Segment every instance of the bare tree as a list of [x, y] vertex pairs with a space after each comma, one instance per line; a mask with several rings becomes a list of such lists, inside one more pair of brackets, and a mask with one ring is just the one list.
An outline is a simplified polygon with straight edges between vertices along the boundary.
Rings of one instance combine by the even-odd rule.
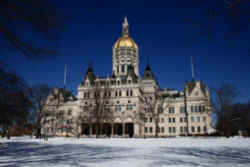
[[81, 113], [80, 115], [77, 115], [79, 116], [73, 118], [72, 121], [70, 128], [71, 128], [71, 133], [78, 138], [80, 138], [81, 134], [81, 130], [82, 124], [85, 120], [83, 119], [85, 119], [82, 115]]
[[89, 115], [89, 119], [90, 121], [95, 123], [96, 127], [95, 126], [96, 132], [97, 139], [102, 132], [103, 130], [103, 123], [111, 121], [113, 117], [113, 111], [110, 102], [111, 94], [111, 90], [109, 85], [110, 84], [105, 81], [96, 82], [94, 83], [92, 91], [94, 92], [94, 98], [92, 107], [90, 108]]
[[158, 138], [159, 136], [160, 129], [159, 125], [160, 121], [160, 115], [163, 114], [164, 108], [164, 107], [168, 107], [170, 103], [169, 103], [167, 98], [165, 99], [160, 93], [158, 89], [153, 95], [149, 96], [145, 96], [143, 100], [146, 106], [145, 109], [145, 116], [149, 116], [152, 117], [153, 120], [155, 125], [155, 137]]
[[215, 0], [211, 1], [193, 0], [191, 1], [196, 2], [201, 12], [199, 15], [204, 16], [205, 13], [206, 18], [202, 18], [202, 20], [196, 21], [196, 25], [200, 29], [202, 34], [206, 33], [210, 35], [213, 30], [217, 31], [218, 23], [219, 20], [220, 24], [225, 24], [223, 34], [225, 34], [227, 39], [232, 39], [236, 37], [241, 33], [247, 33], [250, 27], [250, 21], [249, 23], [250, 15], [250, 1], [248, 0], [223, 0], [219, 1]]
[[[21, 51], [24, 55], [29, 56], [37, 56], [43, 54], [55, 54], [55, 51], [49, 49], [43, 46], [35, 46], [32, 41], [27, 41], [27, 38], [21, 37], [24, 32], [23, 30], [28, 28], [30, 32], [36, 32], [39, 34], [36, 38], [39, 36], [44, 37], [48, 41], [57, 38], [58, 32], [62, 25], [62, 21], [58, 13], [55, 8], [50, 1], [46, 0], [36, 0], [35, 2], [32, 0], [22, 0], [24, 1], [16, 0], [0, 0], [0, 16], [1, 14], [0, 21], [1, 21], [0, 26], [0, 33], [4, 38], [6, 42], [6, 47], [11, 47]], [[32, 39], [31, 37], [28, 39]]]
[[[229, 84], [222, 84], [220, 87], [216, 88], [212, 88], [211, 92], [212, 96], [211, 95], [212, 110], [216, 115], [217, 116], [217, 120], [220, 120], [221, 122], [221, 127], [216, 129], [223, 135], [227, 135], [227, 131], [225, 130], [227, 121], [226, 113], [230, 111], [232, 106], [235, 102], [235, 99], [239, 93], [235, 85]], [[218, 124], [218, 121], [217, 122]]]
[[36, 133], [36, 137], [39, 137], [41, 134], [41, 125], [42, 111], [45, 104], [44, 101], [52, 90], [52, 87], [51, 87], [46, 84], [39, 84], [31, 87], [33, 103], [34, 103], [34, 112], [36, 116], [36, 126], [37, 130]]

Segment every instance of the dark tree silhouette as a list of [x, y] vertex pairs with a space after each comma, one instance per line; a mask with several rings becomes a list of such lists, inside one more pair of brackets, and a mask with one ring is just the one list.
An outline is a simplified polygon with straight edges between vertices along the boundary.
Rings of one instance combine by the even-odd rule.
[[28, 120], [29, 112], [33, 106], [33, 104], [30, 98], [31, 93], [30, 89], [26, 83], [19, 77], [14, 73], [12, 72], [7, 71], [3, 70], [0, 66], [0, 121], [0, 126], [2, 127], [3, 131], [3, 136], [5, 136], [8, 128], [11, 126], [16, 125], [23, 125], [27, 124]]
[[36, 126], [37, 130], [36, 133], [36, 137], [40, 136], [41, 134], [41, 124], [40, 126], [42, 116], [42, 112], [44, 104], [44, 101], [52, 90], [53, 88], [46, 84], [38, 84], [31, 87], [32, 95], [33, 104], [34, 108], [33, 113], [34, 111], [34, 121], [36, 122]]
[[44, 46], [40, 46], [42, 42], [39, 42], [39, 46], [35, 46], [33, 42], [27, 40], [32, 39], [31, 35], [27, 38], [22, 36], [23, 32], [34, 31], [40, 35], [36, 36], [32, 37], [36, 39], [40, 36], [43, 37], [47, 40], [55, 39], [56, 35], [61, 27], [62, 25], [62, 21], [57, 13], [58, 13], [49, 0], [0, 0], [0, 39], [5, 41], [5, 47], [9, 47], [14, 48], [20, 51], [27, 56], [36, 56], [46, 54], [55, 54], [55, 51], [48, 49]]
[[228, 118], [229, 113], [232, 111], [232, 107], [235, 103], [235, 99], [239, 93], [235, 85], [229, 84], [222, 84], [220, 87], [216, 88], [215, 87], [211, 89], [211, 95], [212, 111], [216, 114], [217, 118], [217, 129], [221, 135], [229, 135], [229, 129], [231, 128], [228, 128], [229, 123], [231, 120], [229, 116]]
[[[200, 10], [199, 16], [202, 16], [201, 20], [197, 20], [194, 24], [198, 27], [201, 34], [209, 34], [209, 36], [213, 35], [215, 31], [218, 32], [218, 25], [222, 24], [226, 26], [220, 26], [220, 32], [226, 36], [224, 37], [230, 41], [233, 41], [230, 39], [234, 39], [239, 36], [240, 33], [246, 34], [246, 36], [248, 31], [249, 33], [250, 24], [249, 19], [250, 21], [250, 0], [220, 0], [222, 1], [214, 0], [209, 1], [199, 0], [192, 0], [192, 2], [195, 2], [195, 6]], [[221, 29], [222, 27], [223, 29], [222, 31]]]
[[95, 125], [96, 138], [97, 138], [102, 134], [103, 128], [103, 123], [108, 122], [112, 122], [113, 118], [113, 112], [112, 107], [110, 103], [111, 97], [111, 89], [109, 83], [108, 83], [105, 81], [103, 81], [103, 86], [101, 82], [95, 81], [95, 82], [92, 86], [94, 95], [93, 100], [93, 105], [90, 109], [89, 116], [89, 120], [91, 120], [96, 126]]

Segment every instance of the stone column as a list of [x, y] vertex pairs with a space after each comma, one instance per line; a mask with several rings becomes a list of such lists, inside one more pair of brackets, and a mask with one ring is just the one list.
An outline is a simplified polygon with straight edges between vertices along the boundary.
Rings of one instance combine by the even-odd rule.
[[89, 129], [89, 134], [91, 138], [92, 135], [92, 124], [90, 124]]
[[112, 122], [111, 127], [111, 137], [115, 136], [114, 135], [114, 124]]
[[122, 137], [125, 137], [126, 132], [125, 134], [125, 127], [126, 129], [125, 124], [126, 123], [122, 123]]

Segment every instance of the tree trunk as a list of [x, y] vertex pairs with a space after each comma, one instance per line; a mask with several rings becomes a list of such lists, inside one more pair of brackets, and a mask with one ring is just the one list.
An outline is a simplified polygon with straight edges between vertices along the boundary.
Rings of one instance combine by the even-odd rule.
[[158, 138], [159, 127], [158, 124], [158, 118], [155, 118], [155, 138]]
[[96, 138], [99, 138], [99, 124], [96, 124]]

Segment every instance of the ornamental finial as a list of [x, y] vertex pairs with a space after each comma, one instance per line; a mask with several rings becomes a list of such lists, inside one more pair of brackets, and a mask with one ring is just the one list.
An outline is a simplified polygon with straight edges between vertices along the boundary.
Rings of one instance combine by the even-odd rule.
[[129, 35], [129, 26], [128, 21], [126, 16], [125, 15], [124, 21], [122, 25], [123, 28], [122, 35]]

